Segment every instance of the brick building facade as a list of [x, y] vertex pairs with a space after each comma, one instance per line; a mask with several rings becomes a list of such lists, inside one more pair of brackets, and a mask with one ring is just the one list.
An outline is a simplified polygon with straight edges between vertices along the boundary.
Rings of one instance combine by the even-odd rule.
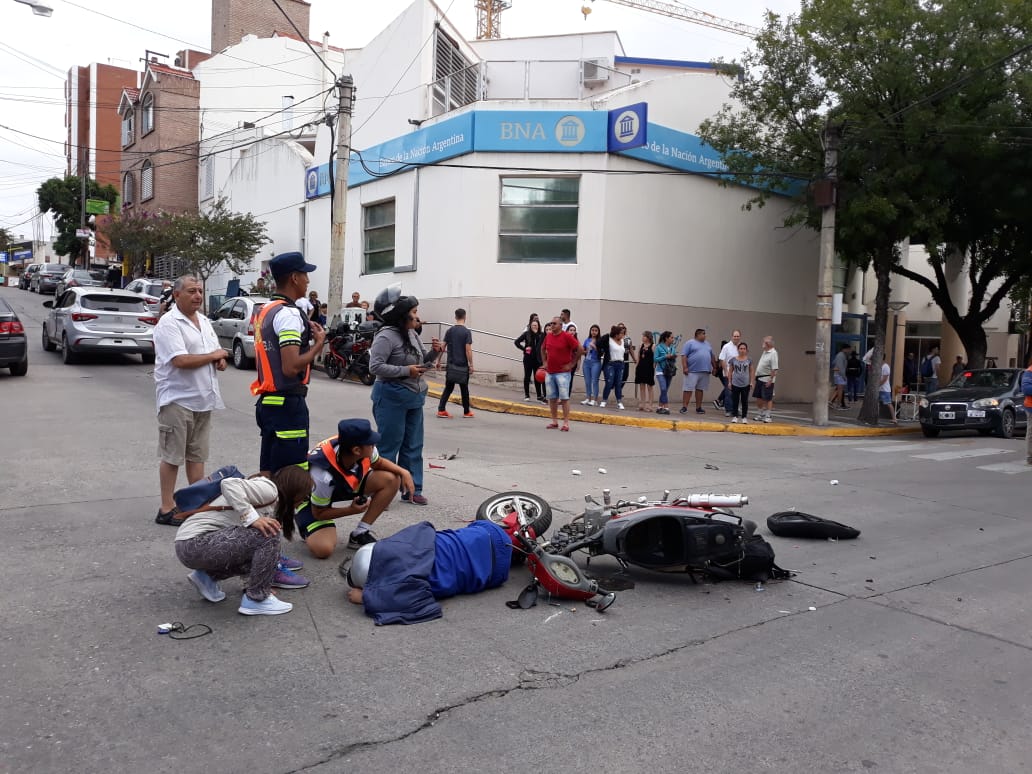
[[[245, 35], [254, 34], [260, 37], [268, 37], [275, 31], [294, 33], [293, 29], [275, 5], [267, 0], [212, 0], [211, 52], [217, 53], [240, 42]], [[307, 40], [310, 24], [310, 4], [301, 0], [281, 0], [283, 9]]]

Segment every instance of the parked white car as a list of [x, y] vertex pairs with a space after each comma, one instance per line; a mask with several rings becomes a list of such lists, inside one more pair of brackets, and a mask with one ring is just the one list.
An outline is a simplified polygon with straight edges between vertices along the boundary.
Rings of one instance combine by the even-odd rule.
[[60, 347], [64, 364], [74, 364], [83, 353], [108, 353], [139, 354], [146, 365], [155, 362], [153, 332], [158, 320], [148, 308], [143, 295], [122, 290], [94, 287], [71, 287], [42, 305], [50, 310], [43, 324], [42, 345], [45, 351], [54, 351]]

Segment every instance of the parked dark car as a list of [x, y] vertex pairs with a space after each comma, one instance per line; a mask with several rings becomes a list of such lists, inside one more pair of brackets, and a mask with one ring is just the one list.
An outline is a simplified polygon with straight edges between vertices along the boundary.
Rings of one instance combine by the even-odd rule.
[[105, 273], [101, 271], [81, 269], [68, 269], [59, 281], [55, 289], [55, 296], [59, 295], [65, 291], [68, 287], [103, 287], [105, 284]]
[[9, 368], [12, 376], [24, 376], [27, 372], [28, 365], [27, 352], [27, 342], [24, 329], [16, 313], [4, 299], [0, 298], [0, 368]]
[[918, 405], [920, 423], [924, 435], [931, 438], [936, 437], [943, 431], [964, 430], [975, 430], [984, 435], [994, 433], [1004, 438], [1012, 438], [1016, 431], [1026, 429], [1026, 413], [1023, 407], [1024, 398], [1020, 386], [1022, 370], [1007, 368], [963, 371], [945, 387], [920, 398]]
[[46, 293], [55, 293], [58, 282], [71, 267], [63, 264], [43, 264], [38, 272], [36, 272], [30, 281], [29, 290], [37, 292], [41, 294]]
[[32, 278], [41, 268], [43, 264], [34, 263], [27, 266], [22, 274], [19, 278], [19, 289], [29, 290]]

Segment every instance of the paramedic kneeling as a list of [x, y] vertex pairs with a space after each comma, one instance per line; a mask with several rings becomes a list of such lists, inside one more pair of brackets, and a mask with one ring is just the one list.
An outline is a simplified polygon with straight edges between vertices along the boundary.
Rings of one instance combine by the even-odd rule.
[[[308, 455], [308, 466], [315, 485], [309, 503], [294, 516], [298, 530], [313, 556], [322, 559], [332, 555], [337, 542], [336, 518], [362, 514], [362, 519], [350, 534], [348, 547], [352, 549], [377, 541], [370, 527], [398, 493], [400, 486], [407, 487], [407, 491], [414, 491], [414, 483], [409, 472], [379, 455], [376, 445], [381, 437], [365, 419], [346, 419], [339, 422], [337, 436], [324, 441]], [[334, 507], [334, 503], [349, 500], [351, 505]]]

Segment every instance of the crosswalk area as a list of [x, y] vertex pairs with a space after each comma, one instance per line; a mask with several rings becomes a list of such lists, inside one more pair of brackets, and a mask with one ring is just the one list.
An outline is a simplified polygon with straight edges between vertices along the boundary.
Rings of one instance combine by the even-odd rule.
[[[850, 452], [879, 455], [899, 455], [915, 460], [938, 462], [969, 459], [983, 461], [990, 464], [975, 465], [978, 470], [1009, 475], [1032, 473], [1032, 466], [1025, 463], [1023, 442], [1007, 448], [998, 445], [988, 446], [979, 445], [977, 439], [957, 439], [952, 442], [936, 441], [880, 440], [867, 438], [863, 439], [842, 439], [802, 440], [803, 445], [841, 448]], [[1009, 460], [989, 462], [991, 458], [1001, 459], [1005, 455]]]

